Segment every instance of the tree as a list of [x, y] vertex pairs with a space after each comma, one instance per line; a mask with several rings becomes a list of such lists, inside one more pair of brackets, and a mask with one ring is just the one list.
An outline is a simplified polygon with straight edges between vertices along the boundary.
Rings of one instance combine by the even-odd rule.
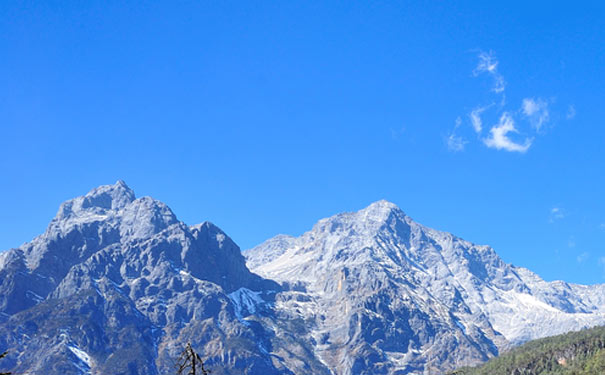
[[179, 363], [177, 365], [177, 375], [196, 375], [201, 374], [205, 375], [211, 372], [205, 368], [202, 360], [198, 354], [193, 350], [190, 343], [188, 343], [185, 349], [182, 353], [179, 359]]
[[[1, 354], [0, 355], [0, 359], [4, 358], [7, 354], [9, 352], [5, 352]], [[11, 373], [9, 372], [0, 372], [0, 375], [11, 375]]]

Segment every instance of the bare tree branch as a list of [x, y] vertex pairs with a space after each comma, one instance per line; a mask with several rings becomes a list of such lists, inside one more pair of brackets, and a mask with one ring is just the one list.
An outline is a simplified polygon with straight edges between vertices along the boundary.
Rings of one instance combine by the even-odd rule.
[[[177, 366], [177, 375], [199, 375], [197, 374], [206, 375], [210, 373], [210, 371], [204, 368], [204, 364], [201, 358], [192, 348], [190, 343], [187, 343], [185, 350], [181, 354]], [[198, 373], [198, 364], [200, 369]], [[189, 370], [188, 373], [184, 371]]]

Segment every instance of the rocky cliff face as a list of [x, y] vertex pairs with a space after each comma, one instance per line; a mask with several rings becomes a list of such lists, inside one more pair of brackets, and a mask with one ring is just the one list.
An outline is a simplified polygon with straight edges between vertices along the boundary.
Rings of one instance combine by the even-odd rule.
[[0, 352], [11, 349], [1, 365], [17, 373], [52, 374], [172, 374], [182, 347], [190, 341], [215, 374], [269, 375], [273, 374], [322, 375], [443, 373], [447, 369], [484, 361], [505, 348], [525, 340], [605, 322], [605, 287], [545, 282], [527, 270], [504, 263], [493, 250], [417, 224], [390, 202], [377, 202], [359, 212], [342, 214], [321, 221], [301, 237], [277, 236], [246, 253], [249, 270], [238, 246], [221, 230], [209, 222], [193, 226], [184, 225], [165, 204], [148, 197], [138, 198], [121, 180], [64, 203], [44, 233], [25, 245], [0, 254]]

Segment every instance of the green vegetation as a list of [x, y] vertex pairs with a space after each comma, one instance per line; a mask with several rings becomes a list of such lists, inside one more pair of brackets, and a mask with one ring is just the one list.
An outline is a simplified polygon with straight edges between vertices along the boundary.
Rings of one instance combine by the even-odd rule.
[[600, 375], [605, 374], [605, 327], [599, 327], [531, 341], [525, 344], [489, 361], [484, 365], [474, 368], [463, 368], [450, 373], [454, 375], [547, 375]]

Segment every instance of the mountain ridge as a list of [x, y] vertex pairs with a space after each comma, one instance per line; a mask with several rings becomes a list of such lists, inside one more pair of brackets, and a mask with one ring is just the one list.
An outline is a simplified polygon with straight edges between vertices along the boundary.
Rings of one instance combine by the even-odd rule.
[[465, 365], [475, 365], [540, 334], [577, 329], [605, 322], [605, 287], [544, 281], [528, 270], [504, 263], [490, 246], [472, 244], [449, 233], [432, 229], [417, 223], [394, 204], [382, 199], [357, 212], [342, 213], [320, 220], [301, 236], [278, 235], [242, 255], [237, 243], [210, 221], [187, 226], [163, 203], [148, 197], [138, 198], [122, 180], [114, 184], [101, 186], [82, 196], [64, 202], [43, 233], [19, 247], [0, 254], [0, 351], [12, 349], [4, 360], [13, 371], [58, 374], [167, 374], [185, 342], [190, 341], [216, 374], [389, 375], [441, 373]]

